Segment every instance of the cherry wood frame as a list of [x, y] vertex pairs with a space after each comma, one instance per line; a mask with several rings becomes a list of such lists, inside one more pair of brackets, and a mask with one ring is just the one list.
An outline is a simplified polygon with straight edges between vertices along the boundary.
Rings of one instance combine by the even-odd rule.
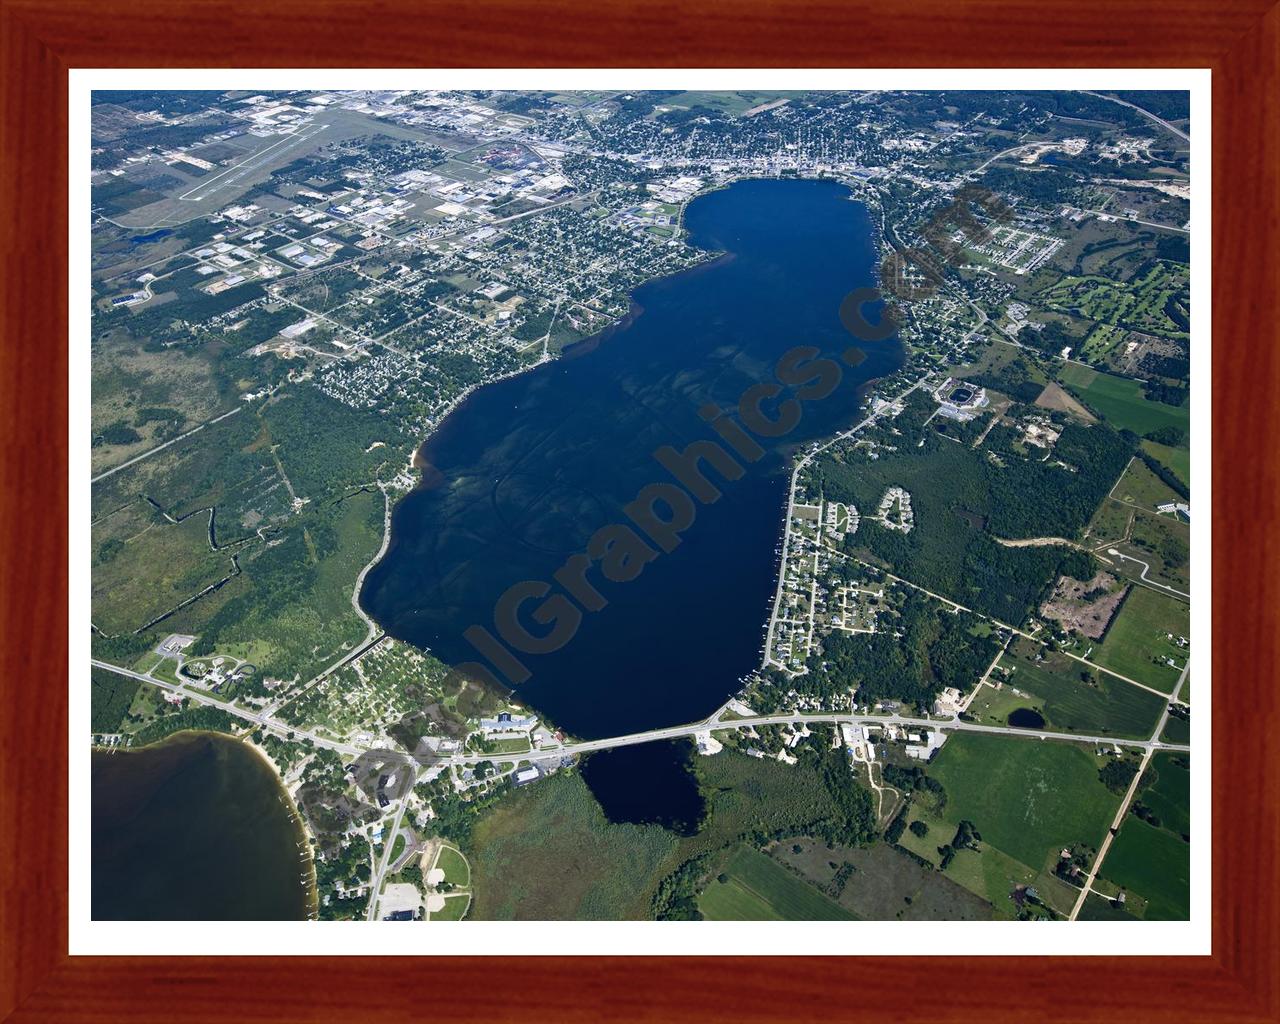
[[[739, 0], [734, 5], [606, 0], [502, 0], [486, 3], [392, 0], [187, 0], [0, 0], [0, 44], [4, 73], [0, 143], [0, 314], [0, 544], [0, 1019], [15, 1021], [402, 1021], [419, 1016], [498, 1022], [536, 1014], [559, 1021], [813, 1018], [954, 1021], [1279, 1021], [1276, 660], [1277, 363], [1277, 224], [1280, 190], [1276, 121], [1280, 97], [1280, 9], [1270, 0], [888, 0]], [[1193, 958], [861, 958], [799, 958], [764, 963], [729, 958], [104, 958], [67, 955], [67, 309], [67, 70], [72, 67], [214, 67], [654, 67], [1210, 67], [1213, 71], [1214, 445], [1214, 903], [1212, 956]]]

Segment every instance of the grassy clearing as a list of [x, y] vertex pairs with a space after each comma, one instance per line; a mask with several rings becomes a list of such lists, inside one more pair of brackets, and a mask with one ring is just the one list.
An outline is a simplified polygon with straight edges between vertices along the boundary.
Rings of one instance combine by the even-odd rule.
[[208, 540], [208, 515], [199, 513], [178, 524], [170, 522], [141, 498], [126, 508], [95, 523], [92, 532], [94, 559], [92, 578], [93, 622], [107, 634], [132, 632], [233, 572], [228, 555], [211, 550]]
[[1149, 510], [1154, 510], [1163, 503], [1182, 501], [1169, 486], [1159, 479], [1142, 460], [1135, 457], [1110, 494], [1115, 500]]
[[1145, 450], [1173, 472], [1184, 484], [1190, 485], [1190, 471], [1191, 455], [1188, 447], [1175, 447], [1158, 443], [1150, 440], [1144, 440], [1142, 446]]
[[830, 819], [840, 813], [817, 771], [802, 765], [793, 767], [728, 751], [711, 758], [697, 758], [695, 767], [709, 807], [700, 833], [683, 839], [657, 825], [610, 824], [578, 773], [561, 773], [506, 797], [476, 821], [468, 851], [477, 897], [472, 916], [482, 919], [645, 919], [650, 915], [652, 895], [662, 879], [689, 858], [718, 851], [747, 832], [799, 832], [812, 823]]
[[1126, 817], [1102, 867], [1102, 876], [1111, 885], [1131, 891], [1133, 911], [1150, 920], [1184, 920], [1189, 916], [1190, 894], [1190, 762], [1186, 755], [1163, 751], [1153, 756], [1143, 785], [1135, 799], [1135, 808], [1143, 812], [1145, 819], [1134, 812]]
[[1053, 652], [1021, 639], [1001, 660], [1000, 667], [1010, 672], [1008, 685], [1038, 698], [1034, 705], [1051, 729], [1095, 735], [1146, 738], [1150, 736], [1165, 706], [1161, 698], [1082, 664], [1061, 653]]
[[1190, 408], [1187, 404], [1177, 407], [1145, 399], [1142, 382], [1109, 374], [1074, 364], [1066, 364], [1061, 373], [1061, 382], [1088, 406], [1099, 414], [1117, 429], [1129, 429], [1140, 436], [1162, 427], [1172, 426], [1184, 431], [1189, 431]]
[[[1172, 693], [1187, 657], [1187, 651], [1168, 639], [1170, 634], [1176, 638], [1190, 636], [1189, 607], [1186, 603], [1144, 587], [1134, 586], [1100, 646], [1094, 650], [1091, 659], [1100, 665], [1167, 693]], [[1171, 666], [1165, 659], [1172, 659], [1175, 664]]]
[[707, 920], [851, 920], [854, 916], [764, 854], [745, 846], [740, 846], [732, 853], [721, 874], [727, 881], [714, 880], [699, 898], [699, 906]]
[[464, 894], [447, 897], [442, 909], [430, 912], [430, 921], [460, 921], [465, 917], [472, 899], [471, 894]]
[[943, 784], [949, 796], [942, 819], [956, 825], [964, 818], [973, 822], [985, 840], [1021, 862], [1037, 870], [1055, 864], [1060, 848], [1082, 842], [1098, 846], [1119, 800], [1098, 780], [1098, 760], [1091, 752], [1072, 744], [973, 733], [952, 735], [928, 771]]
[[435, 866], [444, 872], [444, 881], [459, 887], [466, 887], [470, 885], [470, 867], [467, 861], [459, 851], [449, 846], [443, 846], [439, 853]]

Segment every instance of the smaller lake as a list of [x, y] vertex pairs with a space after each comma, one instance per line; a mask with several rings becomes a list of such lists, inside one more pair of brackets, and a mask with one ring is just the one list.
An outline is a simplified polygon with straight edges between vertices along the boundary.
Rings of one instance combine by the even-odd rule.
[[92, 917], [96, 920], [305, 920], [311, 916], [314, 899], [312, 872], [304, 833], [273, 769], [248, 744], [220, 734], [186, 731], [152, 746], [133, 751], [95, 751], [92, 756]]
[[582, 776], [612, 823], [658, 824], [681, 836], [696, 835], [704, 816], [705, 806], [692, 766], [693, 746], [688, 740], [666, 740], [649, 743], [622, 746], [590, 754], [582, 761]]
[[1018, 708], [1009, 713], [1006, 721], [1009, 726], [1018, 728], [1041, 729], [1046, 725], [1045, 720], [1039, 712], [1029, 708]]

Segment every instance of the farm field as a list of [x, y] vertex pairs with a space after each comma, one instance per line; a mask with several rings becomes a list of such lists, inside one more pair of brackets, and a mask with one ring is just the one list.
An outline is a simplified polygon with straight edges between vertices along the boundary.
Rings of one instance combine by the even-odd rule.
[[1160, 697], [1093, 669], [1063, 654], [1048, 651], [1029, 641], [1019, 640], [1002, 658], [999, 666], [1009, 673], [1007, 686], [1012, 686], [1037, 698], [1035, 705], [1051, 729], [1095, 735], [1114, 735], [1119, 737], [1148, 738], [1155, 727], [1166, 704]]
[[1177, 407], [1145, 399], [1141, 382], [1117, 376], [1075, 364], [1068, 364], [1060, 371], [1061, 382], [1088, 406], [1100, 414], [1117, 429], [1129, 429], [1140, 436], [1162, 427], [1171, 426], [1184, 431], [1189, 430], [1190, 414], [1188, 405]]
[[[811, 837], [786, 838], [772, 845], [769, 855], [794, 869], [860, 920], [986, 920], [992, 917], [992, 909], [986, 901], [943, 874], [925, 867], [885, 841], [862, 847], [831, 845]], [[837, 896], [829, 890], [839, 871], [852, 869]]]
[[1098, 844], [1118, 801], [1097, 778], [1098, 760], [1091, 752], [1074, 744], [1051, 742], [1035, 743], [988, 734], [953, 734], [928, 771], [943, 784], [949, 797], [943, 817], [950, 821], [971, 820], [986, 840], [1034, 869], [1054, 862], [1062, 846], [1081, 841]]
[[923, 821], [930, 831], [923, 839], [908, 830], [902, 834], [901, 845], [938, 864], [938, 847], [950, 841], [961, 821], [970, 821], [981, 837], [978, 851], [960, 849], [946, 870], [946, 875], [990, 902], [998, 914], [1012, 917], [1016, 908], [1008, 897], [1017, 885], [1034, 885], [1044, 903], [1061, 914], [1069, 912], [1073, 890], [1051, 874], [1061, 848], [1081, 844], [1097, 849], [1120, 800], [1099, 781], [1098, 769], [1102, 761], [1086, 748], [1061, 742], [1029, 742], [1024, 739], [976, 733], [953, 734], [927, 771], [945, 787], [946, 799], [942, 810], [912, 804], [911, 819]]
[[[1189, 607], [1186, 603], [1144, 587], [1135, 586], [1131, 590], [1100, 646], [1089, 657], [1098, 664], [1167, 693], [1172, 693], [1187, 657], [1187, 650], [1168, 640], [1168, 635], [1190, 637]], [[1168, 657], [1176, 663], [1176, 668], [1163, 661]]]
[[731, 854], [721, 873], [727, 881], [713, 880], [700, 896], [698, 905], [707, 920], [849, 920], [852, 915], [765, 854], [741, 845]]
[[1107, 880], [1127, 890], [1133, 890], [1146, 899], [1144, 918], [1148, 920], [1185, 920], [1190, 914], [1190, 845], [1167, 830], [1154, 827], [1130, 814], [1122, 825], [1104, 863], [1102, 873]]

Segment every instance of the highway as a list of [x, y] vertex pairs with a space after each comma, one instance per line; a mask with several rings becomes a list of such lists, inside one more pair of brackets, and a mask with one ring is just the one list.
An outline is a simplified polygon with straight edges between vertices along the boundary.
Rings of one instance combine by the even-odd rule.
[[324, 747], [349, 756], [355, 756], [364, 752], [365, 748], [332, 740], [272, 718], [269, 709], [256, 713], [221, 700], [200, 691], [132, 670], [90, 658], [92, 666], [137, 680], [179, 694], [199, 704], [218, 708], [257, 727], [286, 738], [291, 732], [295, 740], [307, 739], [319, 747]]
[[[565, 756], [583, 754], [616, 747], [690, 736], [713, 729], [731, 729], [782, 724], [834, 724], [847, 723], [881, 727], [893, 725], [901, 728], [939, 731], [992, 733], [1031, 739], [1117, 745], [1133, 749], [1190, 751], [1189, 745], [1168, 744], [1156, 740], [1129, 740], [1110, 737], [993, 726], [953, 719], [935, 719], [908, 717], [897, 715], [857, 715], [850, 713], [789, 713], [721, 721], [722, 710], [709, 718], [699, 722], [602, 739], [572, 743], [545, 751], [545, 756]], [[507, 759], [524, 759], [530, 755], [467, 754], [451, 756], [447, 762], [460, 765]]]
[[1136, 105], [1113, 96], [1082, 90], [1085, 94], [1131, 108], [1164, 128], [1181, 139], [1189, 143], [1189, 135], [1149, 111]]

